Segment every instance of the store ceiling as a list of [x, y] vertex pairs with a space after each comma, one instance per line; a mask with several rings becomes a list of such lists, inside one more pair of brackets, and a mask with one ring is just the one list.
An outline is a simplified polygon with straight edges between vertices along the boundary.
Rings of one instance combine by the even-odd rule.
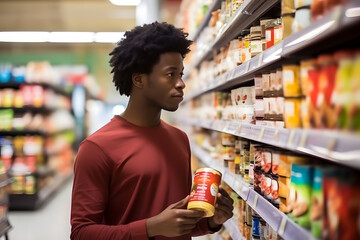
[[132, 27], [135, 25], [135, 16], [136, 8], [129, 6], [117, 6], [113, 5], [107, 0], [2, 0], [0, 3], [0, 30], [5, 31], [12, 31], [16, 30], [31, 31], [37, 30], [44, 31], [123, 31]]
[[[68, 31], [113, 32], [123, 32], [132, 28], [136, 25], [136, 7], [130, 6], [117, 6], [110, 3], [109, 0], [0, 0], [0, 31]], [[74, 54], [78, 56], [76, 61], [81, 64], [91, 62], [92, 73], [103, 89], [110, 95], [108, 100], [114, 98], [112, 95], [118, 97], [118, 93], [114, 93], [114, 88], [112, 83], [109, 79], [108, 54], [113, 48], [115, 44], [93, 43], [74, 43], [70, 44], [58, 43], [3, 43], [0, 43], [0, 55], [5, 56], [15, 55], [15, 60], [19, 56], [23, 56], [28, 53], [46, 53], [44, 54], [63, 53]], [[159, 20], [173, 23], [177, 11], [178, 11], [181, 0], [158, 0], [161, 6]], [[95, 60], [88, 59], [89, 53], [93, 56], [95, 56]]]

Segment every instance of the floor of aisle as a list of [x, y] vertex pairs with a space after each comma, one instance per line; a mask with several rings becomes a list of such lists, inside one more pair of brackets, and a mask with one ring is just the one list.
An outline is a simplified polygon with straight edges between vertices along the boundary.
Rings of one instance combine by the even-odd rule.
[[66, 184], [59, 189], [46, 204], [36, 211], [9, 211], [9, 221], [13, 228], [9, 232], [8, 236], [10, 240], [68, 240], [70, 235], [70, 208], [71, 198], [72, 180], [66, 182]]
[[[70, 232], [70, 209], [71, 197], [72, 181], [68, 181], [43, 207], [35, 211], [10, 211], [8, 216], [10, 223], [13, 227], [9, 232], [8, 236], [10, 240], [69, 240]], [[208, 236], [204, 236], [193, 238], [193, 240], [208, 240]]]

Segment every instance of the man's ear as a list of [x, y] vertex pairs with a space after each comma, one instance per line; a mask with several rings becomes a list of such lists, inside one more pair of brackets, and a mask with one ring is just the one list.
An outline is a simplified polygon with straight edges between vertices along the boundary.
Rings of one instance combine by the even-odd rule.
[[142, 89], [144, 86], [144, 75], [139, 73], [135, 73], [133, 74], [132, 75], [132, 81], [134, 86], [140, 89]]

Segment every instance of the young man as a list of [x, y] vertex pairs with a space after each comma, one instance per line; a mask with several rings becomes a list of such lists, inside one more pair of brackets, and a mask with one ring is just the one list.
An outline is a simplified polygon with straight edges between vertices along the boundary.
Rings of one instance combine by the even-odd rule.
[[166, 123], [160, 119], [162, 109], [169, 111], [175, 111], [182, 100], [185, 85], [182, 80], [183, 70], [183, 59], [188, 52], [191, 41], [186, 39], [187, 34], [169, 24], [156, 22], [134, 28], [126, 33], [124, 37], [110, 54], [112, 57], [110, 61], [115, 85], [120, 94], [130, 96], [128, 105], [122, 116], [114, 116], [106, 125], [82, 142], [75, 161], [71, 216], [71, 239], [97, 240], [132, 239], [172, 239], [185, 240], [197, 235], [201, 235], [218, 231], [223, 223], [232, 216], [233, 202], [224, 189], [220, 188], [214, 217], [203, 219], [204, 213], [186, 209], [191, 187], [192, 178], [190, 166], [190, 148], [186, 133]]

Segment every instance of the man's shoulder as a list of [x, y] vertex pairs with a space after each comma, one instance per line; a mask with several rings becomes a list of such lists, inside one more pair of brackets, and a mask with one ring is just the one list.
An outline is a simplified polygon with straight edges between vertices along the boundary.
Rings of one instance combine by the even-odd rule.
[[170, 132], [174, 134], [183, 136], [183, 137], [187, 138], [187, 136], [185, 132], [176, 126], [170, 124], [165, 122], [166, 121], [162, 121], [164, 127]]

